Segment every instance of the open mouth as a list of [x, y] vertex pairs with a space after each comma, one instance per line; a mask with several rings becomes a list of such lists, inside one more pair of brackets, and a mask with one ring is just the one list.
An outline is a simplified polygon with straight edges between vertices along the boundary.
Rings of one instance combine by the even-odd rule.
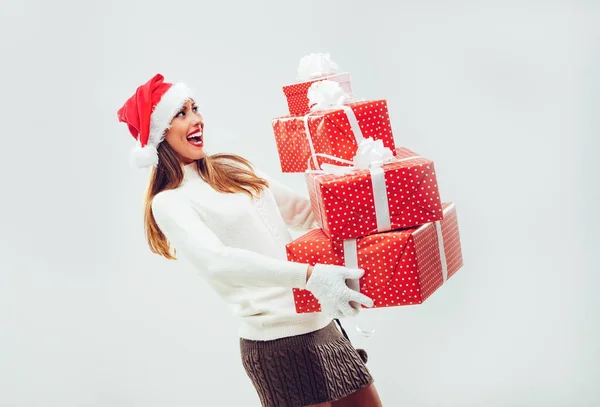
[[188, 135], [187, 138], [188, 143], [192, 144], [193, 146], [200, 147], [203, 145], [203, 140], [202, 133], [200, 130], [196, 130]]

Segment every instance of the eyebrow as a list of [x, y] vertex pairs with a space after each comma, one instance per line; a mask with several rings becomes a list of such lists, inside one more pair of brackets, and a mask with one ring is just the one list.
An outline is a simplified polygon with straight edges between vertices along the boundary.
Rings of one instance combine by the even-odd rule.
[[[186, 110], [188, 109], [187, 104], [186, 104], [182, 106], [180, 110], [180, 111], [182, 110]], [[197, 105], [194, 101], [191, 105], [193, 107], [197, 107]]]

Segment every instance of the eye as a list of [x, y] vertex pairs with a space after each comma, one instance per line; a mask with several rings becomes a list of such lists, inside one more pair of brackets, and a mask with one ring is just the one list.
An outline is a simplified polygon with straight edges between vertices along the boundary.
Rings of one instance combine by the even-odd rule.
[[192, 109], [195, 113], [198, 113], [199, 108], [197, 107], [199, 106], [194, 105]]
[[182, 115], [186, 114], [185, 113], [184, 110], [182, 110], [178, 112], [175, 116], [176, 118], [181, 116]]

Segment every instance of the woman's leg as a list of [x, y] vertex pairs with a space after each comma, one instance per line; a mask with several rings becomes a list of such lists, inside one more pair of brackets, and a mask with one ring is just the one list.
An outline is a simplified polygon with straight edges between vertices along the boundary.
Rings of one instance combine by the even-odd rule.
[[382, 407], [382, 403], [379, 396], [374, 384], [364, 387], [342, 399], [333, 402], [331, 407]]

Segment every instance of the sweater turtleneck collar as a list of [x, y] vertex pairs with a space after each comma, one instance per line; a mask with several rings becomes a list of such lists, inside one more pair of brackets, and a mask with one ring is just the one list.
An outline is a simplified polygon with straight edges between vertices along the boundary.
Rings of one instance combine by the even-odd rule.
[[195, 162], [192, 162], [194, 163], [184, 165], [182, 169], [183, 169], [184, 179], [189, 179], [187, 180], [195, 179], [199, 179], [200, 177], [199, 173], [198, 172], [197, 166]]

